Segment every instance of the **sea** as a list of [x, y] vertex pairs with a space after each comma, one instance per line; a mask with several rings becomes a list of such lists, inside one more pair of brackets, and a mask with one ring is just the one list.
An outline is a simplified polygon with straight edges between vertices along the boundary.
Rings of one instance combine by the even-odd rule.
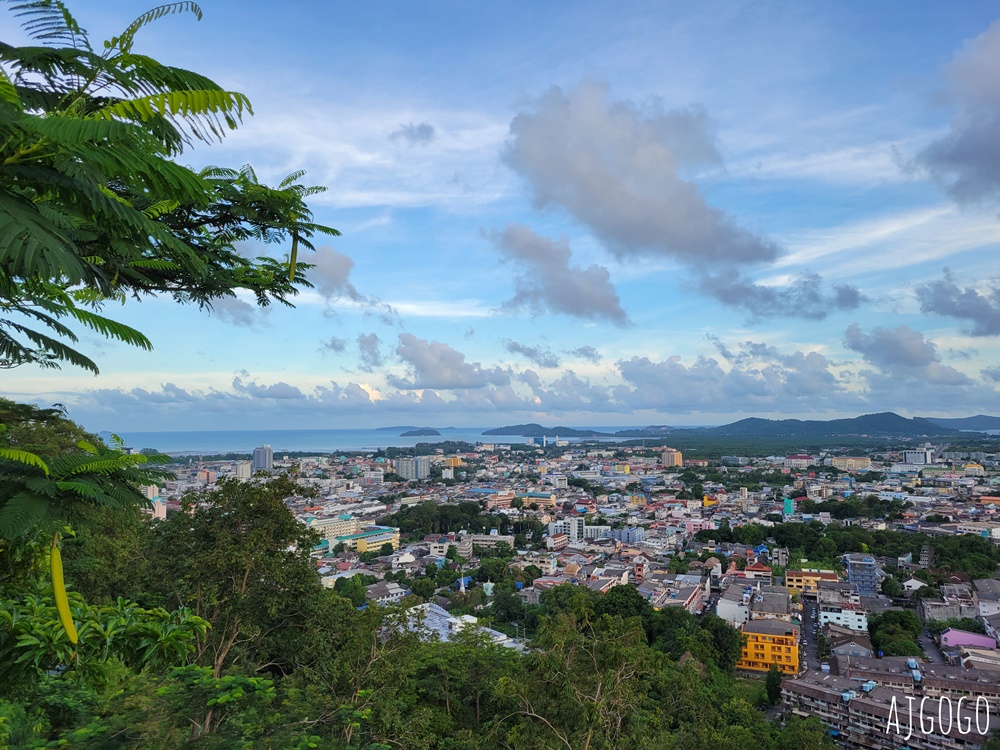
[[[494, 427], [458, 427], [436, 428], [441, 436], [402, 437], [401, 433], [419, 428], [408, 426], [371, 429], [319, 429], [277, 430], [267, 429], [245, 430], [200, 431], [122, 432], [117, 433], [129, 447], [135, 450], [152, 449], [170, 455], [207, 455], [229, 453], [251, 453], [254, 448], [266, 444], [271, 446], [277, 457], [283, 452], [308, 452], [325, 453], [371, 451], [391, 447], [413, 447], [419, 443], [454, 441], [510, 444], [530, 442], [524, 436], [500, 435], [483, 435], [484, 431]], [[578, 427], [607, 433], [636, 428], [636, 426], [601, 426], [597, 427]], [[101, 436], [107, 439], [111, 433], [101, 432]], [[580, 439], [561, 438], [576, 443]], [[556, 438], [548, 438], [550, 443]]]

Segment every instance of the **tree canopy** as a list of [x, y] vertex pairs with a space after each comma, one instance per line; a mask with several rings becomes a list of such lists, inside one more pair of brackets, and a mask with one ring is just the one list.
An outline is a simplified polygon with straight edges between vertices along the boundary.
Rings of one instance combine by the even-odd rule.
[[[31, 41], [29, 46], [0, 45], [0, 367], [75, 365], [97, 373], [96, 363], [73, 346], [79, 341], [71, 323], [142, 348], [153, 346], [142, 333], [101, 313], [109, 303], [166, 294], [178, 302], [209, 306], [213, 301], [245, 290], [261, 305], [286, 302], [307, 281], [296, 258], [300, 248], [314, 249], [311, 238], [318, 234], [337, 235], [337, 230], [315, 223], [304, 199], [324, 189], [297, 184], [303, 173], [294, 172], [273, 188], [260, 183], [252, 167], [191, 169], [174, 161], [191, 142], [219, 140], [253, 111], [247, 96], [224, 88], [203, 75], [162, 63], [134, 49], [141, 28], [170, 13], [189, 13], [201, 19], [201, 9], [193, 2], [172, 2], [141, 15], [98, 49], [64, 4], [56, 0], [35, 0], [12, 5]], [[236, 250], [237, 242], [290, 243], [286, 262], [267, 257], [247, 259]]]

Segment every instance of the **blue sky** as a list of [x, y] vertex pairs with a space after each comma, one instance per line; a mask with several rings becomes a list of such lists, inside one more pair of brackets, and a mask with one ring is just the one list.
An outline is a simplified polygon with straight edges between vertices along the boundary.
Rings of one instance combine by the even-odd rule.
[[[190, 164], [254, 165], [261, 178], [275, 182], [297, 168], [328, 191], [312, 202], [317, 218], [344, 233], [311, 258], [316, 289], [298, 296], [295, 310], [257, 310], [241, 299], [225, 301], [211, 314], [158, 299], [106, 311], [150, 335], [156, 350], [147, 353], [87, 337], [83, 343], [103, 372], [10, 370], [6, 390], [11, 397], [68, 405], [71, 416], [95, 431], [501, 424], [531, 421], [583, 425], [723, 423], [744, 416], [829, 418], [890, 409], [908, 415], [1000, 414], [1000, 82], [1000, 6], [996, 3], [544, 3], [267, 3], [203, 2], [204, 20], [181, 14], [144, 29], [136, 48], [169, 63], [196, 70], [250, 96], [256, 114], [221, 144], [197, 147], [182, 156]], [[77, 17], [95, 39], [113, 35], [146, 7], [129, 0], [76, 4]], [[245, 252], [281, 254], [283, 248], [247, 248]]]

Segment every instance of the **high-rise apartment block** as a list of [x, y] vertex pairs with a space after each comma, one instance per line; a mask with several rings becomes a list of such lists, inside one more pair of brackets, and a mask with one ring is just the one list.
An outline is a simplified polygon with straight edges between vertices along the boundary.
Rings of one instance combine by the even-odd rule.
[[261, 471], [265, 471], [269, 472], [273, 470], [273, 452], [270, 445], [264, 445], [254, 449], [252, 467], [254, 472]]
[[858, 553], [852, 553], [841, 556], [846, 569], [848, 583], [857, 585], [859, 593], [863, 596], [877, 596], [879, 588], [878, 568], [874, 557], [870, 554]]
[[406, 457], [395, 460], [395, 472], [405, 479], [412, 481], [425, 479], [430, 476], [430, 458], [427, 456], [420, 456], [416, 457]]
[[548, 533], [550, 537], [560, 534], [565, 534], [570, 542], [575, 542], [584, 538], [585, 534], [585, 520], [582, 516], [549, 522]]
[[661, 461], [663, 467], [679, 467], [683, 465], [683, 459], [681, 451], [669, 448], [668, 448], [663, 451]]

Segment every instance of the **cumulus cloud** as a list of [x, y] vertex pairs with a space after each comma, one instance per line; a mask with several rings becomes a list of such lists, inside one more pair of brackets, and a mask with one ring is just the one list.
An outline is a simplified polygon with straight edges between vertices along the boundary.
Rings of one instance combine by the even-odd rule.
[[516, 278], [516, 295], [504, 305], [509, 309], [527, 309], [536, 313], [548, 311], [584, 318], [604, 320], [623, 327], [629, 322], [606, 268], [595, 264], [586, 268], [570, 265], [571, 251], [565, 239], [557, 242], [540, 236], [528, 227], [512, 223], [501, 232], [492, 233], [491, 239], [504, 258], [518, 264], [522, 270]]
[[375, 332], [368, 334], [359, 334], [357, 338], [357, 342], [360, 353], [360, 359], [359, 368], [366, 372], [372, 372], [384, 364], [384, 358], [380, 350], [381, 340]]
[[344, 352], [348, 343], [346, 339], [335, 336], [333, 336], [321, 343], [321, 350], [328, 351], [336, 353], [340, 353]]
[[773, 316], [796, 317], [817, 320], [826, 318], [831, 312], [852, 310], [859, 307], [863, 296], [857, 288], [844, 284], [834, 286], [832, 291], [824, 290], [822, 278], [817, 274], [804, 274], [786, 286], [767, 286], [758, 284], [748, 279], [737, 270], [731, 268], [719, 272], [702, 274], [697, 282], [699, 290], [725, 304], [746, 311], [752, 321]]
[[234, 391], [255, 398], [287, 400], [285, 399], [302, 399], [306, 397], [300, 389], [281, 381], [268, 385], [259, 385], [253, 381], [245, 381], [241, 376], [236, 376], [232, 384]]
[[1000, 198], [1000, 79], [997, 75], [997, 65], [1000, 58], [1000, 21], [995, 21], [984, 33], [967, 43], [955, 56], [946, 71], [951, 85], [951, 92], [959, 107], [946, 135], [928, 145], [916, 158], [917, 164], [924, 167], [943, 187], [950, 197], [959, 204], [994, 203]]
[[355, 264], [352, 259], [328, 246], [320, 246], [309, 260], [314, 266], [310, 271], [310, 280], [318, 291], [328, 302], [341, 299], [347, 299], [378, 314], [389, 325], [397, 319], [396, 311], [389, 305], [374, 297], [361, 294], [350, 280], [350, 276]]
[[548, 347], [538, 346], [530, 346], [509, 339], [504, 341], [504, 347], [508, 352], [522, 355], [540, 367], [547, 368], [555, 368], [559, 366], [560, 362], [558, 358]]
[[874, 328], [870, 334], [863, 332], [858, 324], [853, 324], [846, 330], [844, 343], [846, 347], [861, 354], [864, 360], [880, 369], [883, 374], [897, 378], [905, 378], [923, 381], [935, 385], [967, 385], [971, 381], [966, 375], [943, 363], [934, 343], [925, 339], [923, 334], [904, 325], [892, 329], [880, 327]]
[[528, 181], [538, 207], [561, 206], [586, 225], [618, 256], [660, 255], [696, 264], [773, 261], [781, 252], [775, 243], [739, 227], [731, 217], [709, 205], [697, 186], [682, 174], [685, 169], [721, 161], [706, 114], [698, 109], [667, 111], [657, 99], [641, 108], [627, 102], [610, 102], [606, 88], [588, 83], [568, 93], [554, 86], [538, 102], [533, 111], [519, 113], [510, 124], [511, 137], [504, 155], [505, 161]]
[[243, 327], [253, 328], [263, 325], [266, 321], [266, 317], [269, 312], [267, 308], [262, 308], [235, 297], [222, 297], [211, 302], [211, 314], [215, 315], [227, 322]]
[[922, 312], [935, 314], [959, 319], [967, 322], [972, 325], [967, 331], [969, 335], [976, 336], [1000, 335], [1000, 284], [995, 280], [981, 289], [972, 286], [958, 287], [951, 273], [946, 269], [943, 279], [932, 281], [918, 286], [915, 291]]
[[587, 360], [592, 363], [596, 364], [600, 362], [602, 358], [600, 352], [594, 347], [590, 345], [585, 345], [567, 352], [571, 355]]
[[473, 389], [493, 385], [506, 385], [510, 379], [509, 373], [499, 368], [485, 368], [478, 362], [467, 362], [465, 355], [445, 343], [420, 339], [409, 333], [399, 334], [399, 342], [395, 352], [408, 366], [408, 379], [392, 375], [387, 376], [387, 381], [391, 386], [402, 389]]
[[413, 122], [401, 125], [388, 136], [390, 141], [397, 142], [404, 142], [411, 146], [427, 145], [433, 142], [436, 136], [436, 130], [430, 123], [422, 122], [414, 124]]
[[700, 357], [688, 365], [677, 355], [661, 361], [636, 356], [617, 362], [624, 383], [613, 388], [616, 399], [635, 410], [652, 410], [676, 413], [747, 413], [780, 407], [781, 411], [828, 409], [833, 410], [858, 409], [863, 403], [862, 397], [846, 389], [846, 384], [830, 370], [831, 363], [820, 354], [796, 352], [787, 355], [766, 347], [755, 355], [735, 356], [738, 361], [724, 367], [713, 357]]
[[1000, 382], [1000, 367], [994, 367], [990, 368], [986, 368], [981, 371], [982, 378], [992, 381], [996, 382]]
[[533, 370], [526, 370], [518, 375], [518, 379], [530, 387], [537, 407], [546, 411], [560, 413], [583, 412], [626, 412], [630, 409], [613, 398], [611, 390], [605, 386], [592, 384], [589, 380], [578, 376], [571, 370], [566, 371], [554, 381], [545, 384]]
[[741, 342], [734, 348], [729, 347], [717, 337], [709, 334], [708, 338], [726, 361], [741, 369], [757, 368], [763, 377], [782, 384], [783, 392], [789, 396], [819, 396], [837, 387], [837, 379], [832, 370], [834, 363], [820, 353], [796, 351], [791, 353], [783, 352], [776, 347], [764, 343], [749, 341]]
[[697, 108], [668, 111], [657, 98], [643, 106], [610, 100], [605, 87], [587, 83], [570, 93], [552, 87], [530, 111], [520, 113], [512, 120], [504, 161], [527, 180], [538, 208], [561, 207], [586, 226], [621, 260], [656, 256], [680, 262], [696, 272], [698, 289], [725, 304], [746, 309], [753, 319], [777, 315], [821, 319], [832, 311], [856, 309], [863, 298], [858, 290], [845, 284], [824, 292], [819, 275], [809, 273], [782, 290], [757, 284], [738, 269], [775, 262], [784, 252], [774, 240], [741, 226], [735, 218], [709, 204], [693, 178], [698, 167], [722, 163], [706, 112]]

